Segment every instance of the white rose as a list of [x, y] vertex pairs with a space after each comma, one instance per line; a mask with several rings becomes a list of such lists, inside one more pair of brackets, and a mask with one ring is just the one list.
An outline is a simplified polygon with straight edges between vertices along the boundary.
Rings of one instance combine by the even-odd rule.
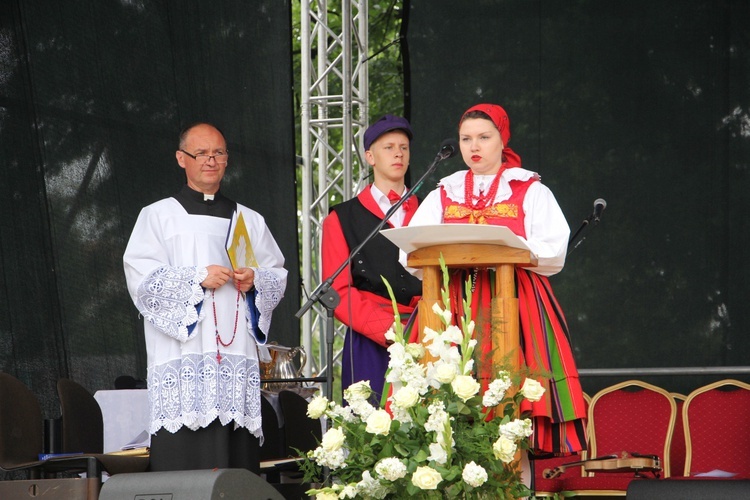
[[521, 389], [522, 395], [527, 399], [532, 402], [536, 402], [540, 400], [544, 394], [545, 390], [539, 382], [534, 379], [526, 378]]
[[368, 381], [361, 381], [351, 385], [344, 391], [344, 396], [347, 401], [351, 403], [358, 401], [363, 401], [368, 399], [372, 393], [369, 383], [369, 379]]
[[386, 435], [389, 433], [391, 424], [391, 416], [384, 410], [380, 409], [370, 414], [366, 421], [366, 431], [372, 434]]
[[456, 365], [444, 363], [440, 363], [435, 367], [435, 371], [434, 375], [436, 380], [443, 384], [451, 383], [455, 378], [457, 374], [457, 370], [455, 366]]
[[410, 386], [407, 386], [402, 388], [393, 394], [392, 398], [393, 404], [401, 408], [410, 408], [417, 404], [420, 400], [420, 396], [416, 389]]
[[451, 386], [458, 397], [465, 402], [477, 394], [480, 388], [480, 384], [472, 377], [467, 375], [459, 375], [451, 382]]
[[339, 450], [343, 445], [345, 441], [345, 436], [342, 430], [337, 427], [335, 427], [328, 430], [323, 436], [321, 442], [321, 446], [325, 451], [330, 452]]
[[498, 440], [493, 444], [493, 450], [495, 458], [499, 459], [505, 463], [510, 463], [514, 458], [516, 450], [516, 444], [511, 440], [501, 435]]
[[412, 476], [412, 483], [416, 486], [423, 490], [433, 490], [437, 489], [437, 485], [442, 481], [442, 477], [438, 471], [428, 466], [419, 466]]
[[420, 343], [408, 343], [405, 349], [407, 354], [416, 360], [420, 359], [424, 356], [425, 352], [424, 346]]
[[324, 491], [326, 492], [321, 492], [316, 494], [315, 499], [316, 500], [338, 500], [338, 496], [336, 493], [328, 491]]
[[307, 416], [313, 419], [317, 419], [321, 417], [325, 412], [328, 408], [328, 401], [325, 397], [321, 396], [316, 396], [313, 400], [309, 402], [307, 409]]

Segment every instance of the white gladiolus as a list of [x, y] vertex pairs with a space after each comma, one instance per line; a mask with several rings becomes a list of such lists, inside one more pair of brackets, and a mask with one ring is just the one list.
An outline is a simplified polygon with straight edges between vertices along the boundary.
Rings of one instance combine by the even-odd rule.
[[427, 459], [429, 461], [435, 461], [437, 464], [444, 465], [447, 461], [448, 456], [443, 444], [437, 443], [431, 443], [429, 446], [430, 454]]
[[394, 342], [396, 338], [396, 334], [392, 327], [388, 329], [384, 335], [384, 337], [386, 340]]
[[463, 332], [455, 325], [449, 325], [446, 329], [442, 336], [444, 342], [447, 343], [461, 344], [463, 340]]

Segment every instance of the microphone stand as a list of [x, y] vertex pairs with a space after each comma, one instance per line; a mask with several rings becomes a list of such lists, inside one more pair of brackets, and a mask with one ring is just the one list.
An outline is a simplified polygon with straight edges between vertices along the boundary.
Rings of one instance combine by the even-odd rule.
[[328, 398], [332, 400], [333, 380], [333, 370], [334, 318], [334, 310], [340, 302], [340, 296], [332, 287], [335, 278], [348, 267], [354, 257], [372, 238], [376, 236], [390, 218], [403, 203], [407, 200], [419, 189], [426, 178], [433, 173], [440, 162], [455, 155], [457, 151], [457, 144], [453, 140], [444, 141], [438, 154], [414, 186], [390, 208], [384, 217], [359, 245], [352, 250], [346, 260], [325, 280], [319, 284], [310, 297], [295, 315], [299, 320], [317, 301], [327, 310], [326, 331], [327, 359], [326, 382], [326, 390]]
[[582, 223], [576, 231], [571, 237], [568, 244], [567, 251], [567, 255], [570, 255], [586, 238], [584, 235], [574, 246], [573, 244], [576, 240], [576, 239], [584, 230], [588, 228], [590, 223], [593, 221], [595, 227], [601, 219], [593, 214], [591, 214], [582, 221]]

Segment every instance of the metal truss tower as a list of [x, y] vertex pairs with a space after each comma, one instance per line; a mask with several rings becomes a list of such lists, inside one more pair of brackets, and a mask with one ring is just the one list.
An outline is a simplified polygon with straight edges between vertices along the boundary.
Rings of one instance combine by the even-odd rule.
[[[302, 192], [301, 212], [302, 274], [305, 293], [309, 295], [326, 276], [321, 276], [321, 237], [322, 221], [328, 213], [329, 205], [353, 198], [367, 182], [368, 166], [361, 156], [362, 138], [369, 119], [367, 55], [368, 57], [368, 0], [301, 0], [301, 124]], [[326, 325], [327, 311], [319, 304], [315, 304], [301, 319], [302, 343], [312, 362], [305, 367], [306, 376], [323, 374], [327, 367]], [[343, 337], [345, 330], [342, 325], [337, 324], [336, 337]], [[334, 352], [334, 364], [340, 363], [340, 352]]]

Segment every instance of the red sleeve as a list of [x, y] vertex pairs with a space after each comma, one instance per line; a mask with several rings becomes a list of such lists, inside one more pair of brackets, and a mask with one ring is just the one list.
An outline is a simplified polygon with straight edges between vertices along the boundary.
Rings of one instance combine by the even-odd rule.
[[[382, 346], [386, 346], [384, 335], [394, 322], [394, 314], [390, 300], [381, 298], [373, 294], [361, 291], [349, 285], [350, 279], [350, 267], [346, 267], [333, 282], [333, 289], [338, 292], [341, 300], [334, 312], [335, 318], [350, 327], [355, 331], [369, 338]], [[322, 228], [322, 269], [323, 279], [327, 279], [349, 256], [350, 251], [345, 238], [336, 212], [331, 212], [324, 220]]]

